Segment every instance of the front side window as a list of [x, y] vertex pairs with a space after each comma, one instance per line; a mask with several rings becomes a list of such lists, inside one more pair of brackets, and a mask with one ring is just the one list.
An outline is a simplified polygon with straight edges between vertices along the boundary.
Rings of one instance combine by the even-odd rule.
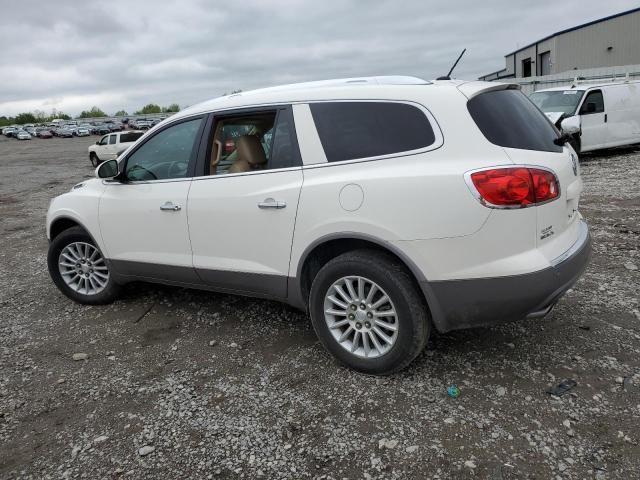
[[195, 142], [203, 119], [199, 118], [172, 125], [159, 132], [144, 143], [129, 156], [126, 161], [125, 176], [129, 181], [141, 181], [183, 178], [187, 176], [189, 163], [193, 155]]
[[588, 93], [582, 105], [580, 112], [583, 116], [585, 114], [604, 113], [604, 101], [602, 91], [598, 90], [595, 90]]
[[108, 144], [108, 140], [109, 136], [107, 135], [103, 137], [102, 137], [99, 143], [99, 145], [106, 145]]
[[427, 117], [419, 108], [408, 104], [387, 102], [323, 102], [310, 104], [310, 108], [327, 160], [333, 162], [396, 154], [424, 148], [435, 143], [435, 134]]

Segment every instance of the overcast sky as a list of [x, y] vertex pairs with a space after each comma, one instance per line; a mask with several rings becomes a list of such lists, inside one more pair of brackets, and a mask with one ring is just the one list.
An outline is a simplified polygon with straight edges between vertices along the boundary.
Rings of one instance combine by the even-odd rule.
[[110, 114], [122, 108], [131, 112], [148, 103], [190, 105], [235, 89], [244, 90], [293, 82], [370, 75], [413, 75], [428, 79], [445, 74], [463, 47], [468, 50], [453, 76], [472, 79], [504, 67], [504, 55], [553, 32], [639, 6], [634, 1], [484, 0], [431, 1], [423, 0], [276, 0], [190, 1], [110, 0], [105, 2], [54, 0], [3, 0], [0, 9], [0, 116], [38, 109], [50, 112], [53, 108], [75, 115], [95, 104]]

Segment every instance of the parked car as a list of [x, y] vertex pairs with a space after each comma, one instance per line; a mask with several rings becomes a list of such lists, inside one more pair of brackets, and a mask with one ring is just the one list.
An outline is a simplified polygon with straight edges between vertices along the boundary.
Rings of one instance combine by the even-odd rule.
[[18, 130], [14, 127], [4, 127], [2, 131], [3, 135], [8, 136], [6, 137], [10, 137]]
[[85, 136], [89, 136], [90, 134], [89, 129], [85, 127], [79, 127], [74, 130], [75, 137], [76, 136], [80, 137]]
[[[125, 283], [140, 280], [276, 299], [310, 312], [313, 326], [323, 346], [348, 367], [371, 374], [387, 374], [406, 367], [423, 349], [433, 329], [444, 332], [503, 321], [544, 316], [581, 275], [590, 257], [590, 234], [577, 208], [582, 186], [576, 155], [545, 117], [514, 85], [450, 80], [429, 82], [411, 77], [377, 77], [319, 82], [222, 97], [181, 111], [152, 133], [142, 137], [116, 160], [106, 161], [96, 169], [97, 179], [86, 180], [67, 193], [53, 199], [47, 215], [48, 265], [52, 280], [65, 295], [80, 303], [97, 304], [113, 301]], [[228, 139], [234, 139], [233, 152], [222, 152]]]
[[122, 130], [122, 126], [121, 124], [113, 123], [108, 123], [107, 125], [109, 128], [111, 132], [115, 132], [120, 131]]
[[577, 153], [613, 147], [640, 143], [640, 81], [628, 81], [630, 82], [580, 85], [580, 84], [562, 87], [556, 87], [537, 91], [529, 97], [559, 129], [563, 130], [563, 123], [576, 125], [580, 132], [572, 134], [571, 143]]
[[99, 135], [107, 134], [111, 132], [111, 129], [105, 124], [96, 124], [92, 130], [92, 133]]
[[37, 134], [38, 137], [43, 139], [48, 138], [52, 138], [53, 136], [51, 132], [48, 130], [44, 129], [38, 131]]
[[88, 146], [89, 160], [94, 167], [107, 160], [114, 159], [143, 135], [142, 131], [127, 131], [123, 132], [117, 132], [105, 135], [93, 145]]
[[72, 130], [67, 127], [60, 127], [55, 130], [55, 134], [57, 137], [66, 138], [72, 138], [73, 136]]
[[19, 140], [31, 140], [32, 137], [31, 136], [26, 130], [19, 130], [15, 135], [15, 137]]

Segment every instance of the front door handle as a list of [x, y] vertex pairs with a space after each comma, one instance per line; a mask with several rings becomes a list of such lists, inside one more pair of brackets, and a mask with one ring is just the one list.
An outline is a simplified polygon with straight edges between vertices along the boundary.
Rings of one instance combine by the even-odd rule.
[[272, 198], [268, 198], [263, 201], [257, 204], [260, 209], [282, 209], [286, 207], [286, 202], [280, 201], [276, 201], [276, 200]]
[[160, 210], [165, 211], [179, 211], [181, 210], [181, 206], [176, 204], [172, 204], [174, 203], [170, 201], [166, 201], [163, 205], [160, 206]]

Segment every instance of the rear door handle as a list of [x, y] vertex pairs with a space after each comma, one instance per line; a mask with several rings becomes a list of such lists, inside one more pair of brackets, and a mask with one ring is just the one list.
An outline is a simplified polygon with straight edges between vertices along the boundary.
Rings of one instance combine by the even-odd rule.
[[263, 201], [258, 203], [258, 207], [261, 209], [282, 209], [286, 207], [286, 202], [280, 201], [276, 201], [276, 200], [272, 198], [268, 198]]
[[160, 210], [165, 211], [179, 211], [181, 210], [181, 206], [176, 204], [172, 204], [174, 203], [170, 201], [166, 201], [163, 205], [160, 206]]

